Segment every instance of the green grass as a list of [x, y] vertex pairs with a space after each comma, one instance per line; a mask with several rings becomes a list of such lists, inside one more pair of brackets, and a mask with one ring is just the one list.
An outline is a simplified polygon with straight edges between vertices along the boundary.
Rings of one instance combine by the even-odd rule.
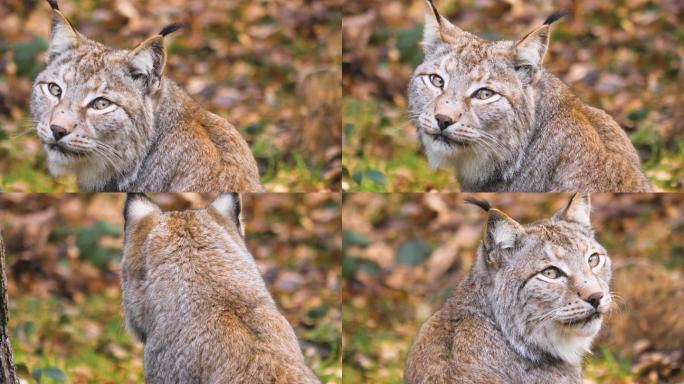
[[445, 170], [434, 170], [429, 166], [412, 135], [413, 130], [404, 113], [399, 113], [384, 103], [375, 100], [363, 101], [347, 97], [343, 103], [343, 119], [344, 131], [343, 156], [344, 188], [349, 191], [382, 192], [423, 191], [437, 189], [458, 189], [458, 185], [453, 179], [451, 173]]
[[30, 383], [50, 384], [55, 383], [70, 383], [77, 380], [96, 383], [135, 383], [142, 382], [142, 348], [127, 333], [125, 329], [120, 306], [111, 304], [120, 302], [120, 298], [117, 290], [105, 290], [104, 292], [81, 297], [82, 303], [76, 304], [65, 299], [52, 296], [42, 299], [35, 296], [21, 295], [10, 300], [10, 332], [15, 361], [19, 375]]

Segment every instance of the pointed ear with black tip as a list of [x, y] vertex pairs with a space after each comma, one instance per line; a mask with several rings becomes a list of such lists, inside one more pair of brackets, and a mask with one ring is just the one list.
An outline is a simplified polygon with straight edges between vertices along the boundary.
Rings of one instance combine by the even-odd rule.
[[140, 44], [128, 54], [129, 64], [129, 73], [135, 80], [140, 81], [144, 91], [148, 93], [153, 93], [159, 88], [167, 59], [167, 55], [164, 43], [164, 37], [180, 29], [184, 25], [180, 24], [172, 24], [165, 27], [156, 35], [146, 40]]
[[488, 215], [485, 227], [483, 245], [486, 250], [491, 250], [495, 248], [504, 249], [508, 249], [514, 247], [519, 237], [525, 234], [525, 230], [520, 224], [500, 210], [492, 208], [488, 210]]
[[148, 197], [142, 193], [128, 193], [124, 206], [124, 213], [125, 227], [139, 223], [140, 221], [149, 216], [161, 213], [161, 209]]
[[432, 0], [426, 0], [426, 9], [425, 18], [424, 35], [422, 44], [426, 53], [432, 51], [441, 44], [446, 43], [454, 42], [463, 31], [451, 23], [440, 14]]
[[239, 232], [244, 235], [241, 216], [242, 205], [240, 195], [237, 193], [221, 193], [210, 205], [210, 207], [217, 211], [222, 216], [227, 220], [235, 225]]
[[549, 44], [550, 34], [550, 25], [555, 21], [568, 14], [568, 12], [556, 12], [548, 17], [545, 21], [543, 25], [530, 32], [513, 46], [513, 53], [514, 65], [523, 83], [528, 84], [534, 84], [539, 80], [542, 63]]
[[590, 218], [591, 206], [590, 196], [586, 193], [576, 193], [571, 199], [566, 207], [557, 214], [558, 217], [566, 221], [576, 223], [589, 228], [592, 227]]
[[144, 92], [149, 93], [154, 93], [159, 87], [161, 83], [161, 79], [166, 63], [166, 52], [161, 34], [150, 38], [139, 45], [128, 54], [129, 64], [129, 73], [135, 80], [139, 82]]
[[50, 40], [46, 58], [48, 63], [61, 54], [69, 50], [77, 47], [81, 41], [81, 37], [74, 27], [59, 9], [58, 5], [56, 0], [47, 0], [52, 9], [52, 14]]

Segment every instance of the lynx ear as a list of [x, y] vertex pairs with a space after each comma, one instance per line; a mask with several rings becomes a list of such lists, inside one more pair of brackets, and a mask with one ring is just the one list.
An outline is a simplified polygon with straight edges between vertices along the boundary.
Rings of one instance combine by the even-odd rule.
[[239, 193], [222, 193], [211, 203], [210, 207], [214, 209], [229, 221], [235, 224], [239, 231], [243, 234], [241, 219], [241, 199]]
[[493, 208], [488, 210], [487, 222], [485, 227], [484, 246], [487, 250], [497, 247], [504, 249], [512, 248], [519, 237], [525, 233], [524, 227], [501, 211]]
[[591, 209], [590, 196], [586, 193], [576, 193], [571, 199], [566, 207], [559, 213], [559, 217], [564, 220], [577, 223], [587, 227], [591, 228], [590, 213]]
[[513, 46], [514, 65], [521, 75], [523, 82], [528, 83], [534, 83], [539, 79], [539, 75], [542, 63], [549, 44], [550, 32], [550, 24], [569, 13], [567, 12], [556, 12], [548, 17], [545, 21], [543, 25], [530, 32]]
[[149, 92], [153, 92], [159, 87], [166, 62], [167, 56], [163, 40], [164, 36], [176, 31], [183, 26], [179, 24], [171, 24], [160, 31], [158, 35], [151, 37], [140, 44], [128, 54], [129, 62], [129, 70], [132, 77], [137, 80], [141, 80], [145, 89]]
[[57, 0], [48, 0], [52, 10], [50, 41], [46, 59], [48, 63], [60, 54], [78, 46], [80, 42], [81, 38], [79, 34], [73, 26], [58, 8]]
[[124, 206], [124, 212], [125, 226], [137, 223], [149, 215], [161, 213], [161, 209], [149, 198], [144, 193], [128, 193]]
[[444, 43], [454, 42], [463, 31], [451, 23], [440, 14], [432, 0], [426, 0], [426, 7], [424, 33], [423, 44], [424, 49], [427, 53], [432, 50], [437, 46]]

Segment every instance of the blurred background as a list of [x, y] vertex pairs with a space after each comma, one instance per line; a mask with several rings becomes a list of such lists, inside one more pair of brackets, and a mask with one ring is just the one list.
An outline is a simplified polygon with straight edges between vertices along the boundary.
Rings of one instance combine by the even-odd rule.
[[[475, 256], [486, 214], [480, 208], [463, 203], [463, 194], [380, 194], [356, 193], [347, 195], [343, 204], [343, 334], [344, 352], [343, 383], [401, 383], [406, 355], [421, 324], [439, 308], [468, 272]], [[613, 281], [611, 286], [618, 308], [608, 315], [601, 332], [592, 349], [594, 355], [584, 358], [584, 384], [681, 383], [684, 378], [684, 245], [684, 194], [592, 194], [592, 220], [599, 242], [605, 246], [613, 262]], [[569, 201], [570, 194], [466, 194], [488, 201], [520, 222], [525, 223], [549, 217]]]
[[[134, 341], [125, 328], [122, 316], [119, 270], [122, 251], [122, 220], [123, 194], [36, 194], [4, 193], [0, 196], [0, 229], [6, 245], [9, 306], [9, 331], [18, 373], [28, 383], [141, 383], [143, 379], [142, 345]], [[341, 383], [341, 334], [340, 270], [341, 258], [340, 197], [329, 193], [243, 195], [243, 212], [247, 244], [255, 259], [270, 292], [298, 336], [307, 363], [325, 383]], [[205, 207], [215, 195], [180, 194], [157, 194], [151, 196], [166, 210]]]
[[[663, 190], [684, 190], [684, 23], [684, 2], [677, 0], [625, 0], [621, 1], [521, 0], [436, 0], [441, 13], [459, 27], [490, 40], [502, 39], [517, 40], [539, 25], [555, 10], [568, 9], [573, 14], [553, 24], [550, 44], [544, 63], [546, 68], [561, 79], [585, 102], [609, 113], [628, 134], [641, 155], [643, 170], [654, 185]], [[417, 148], [415, 130], [408, 121], [406, 88], [412, 71], [422, 60], [421, 40], [424, 17], [424, 0], [346, 1], [343, 10], [343, 189], [362, 191], [390, 191], [459, 190], [449, 171], [431, 171], [424, 156]]]
[[[59, 7], [81, 33], [90, 38], [116, 48], [130, 49], [172, 22], [188, 23], [188, 27], [167, 37], [168, 60], [165, 74], [177, 83], [205, 108], [234, 124], [249, 144], [258, 162], [263, 183], [268, 191], [310, 191], [339, 190], [340, 179], [341, 103], [341, 0], [201, 1], [177, 0], [59, 0]], [[28, 109], [31, 82], [41, 69], [48, 42], [51, 9], [45, 0], [5, 0], [0, 2], [0, 101], [0, 191], [77, 191], [74, 178], [55, 179], [48, 174], [42, 149], [32, 125]]]

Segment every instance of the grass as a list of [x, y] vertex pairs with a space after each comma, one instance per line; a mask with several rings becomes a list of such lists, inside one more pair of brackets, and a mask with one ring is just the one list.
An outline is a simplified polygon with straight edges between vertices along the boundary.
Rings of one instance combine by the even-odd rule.
[[349, 190], [369, 192], [385, 192], [424, 191], [436, 189], [458, 189], [457, 185], [449, 171], [432, 169], [418, 148], [413, 133], [413, 129], [408, 122], [404, 112], [398, 112], [387, 104], [377, 100], [362, 101], [354, 98], [345, 98], [343, 105], [343, 120], [344, 130], [343, 157], [344, 189]]
[[125, 329], [120, 306], [111, 304], [121, 302], [117, 289], [107, 289], [102, 292], [81, 297], [82, 302], [78, 304], [52, 295], [42, 299], [35, 296], [20, 295], [10, 300], [10, 330], [15, 361], [19, 375], [30, 383], [39, 383], [43, 384], [81, 382], [113, 383], [137, 383], [143, 381], [142, 368], [142, 347], [130, 337]]

